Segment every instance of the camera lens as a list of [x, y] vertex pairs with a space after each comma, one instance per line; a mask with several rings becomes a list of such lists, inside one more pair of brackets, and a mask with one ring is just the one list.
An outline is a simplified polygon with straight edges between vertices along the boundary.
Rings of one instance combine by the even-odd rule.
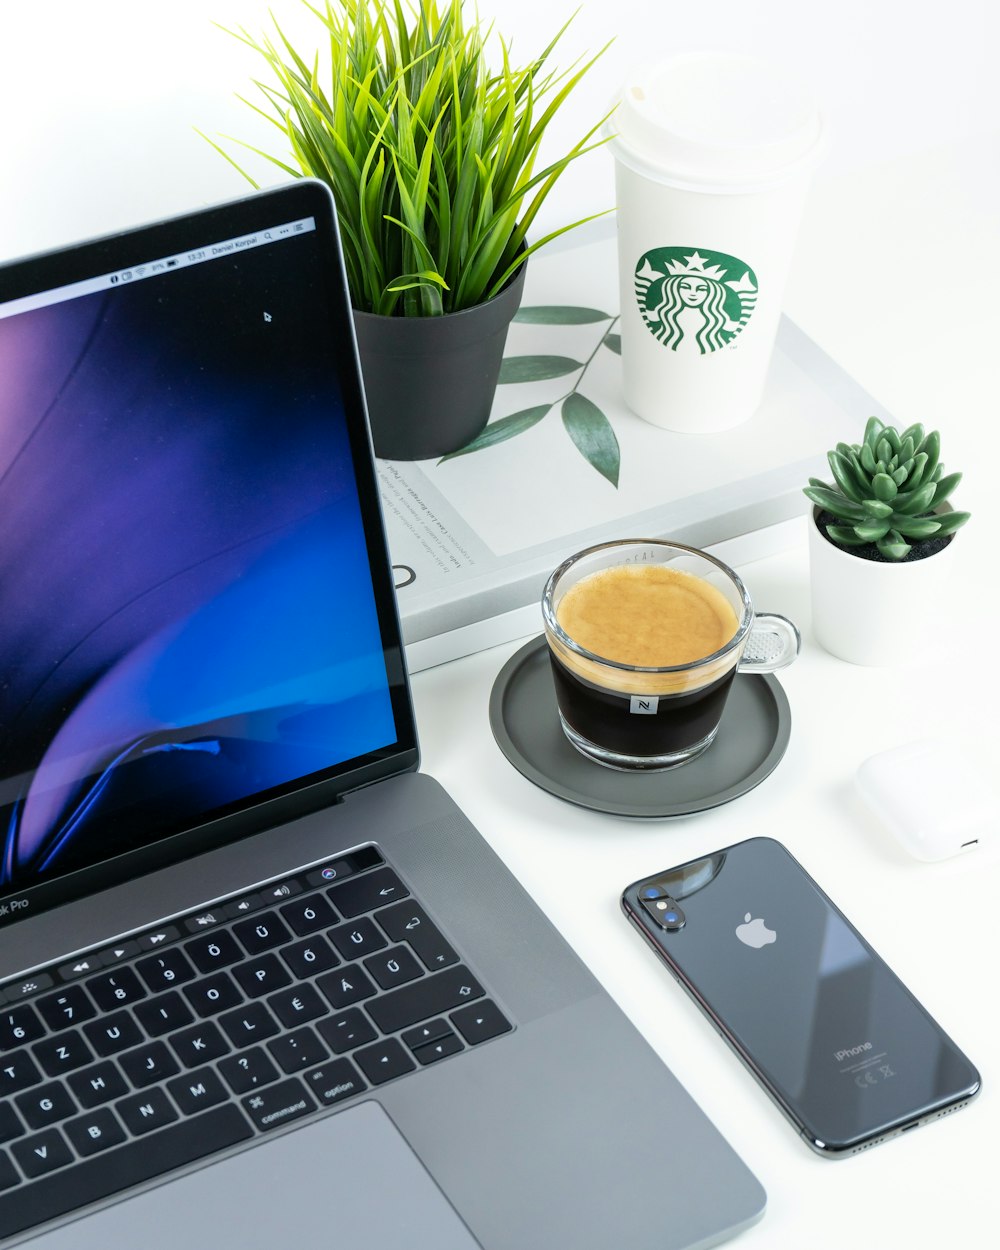
[[686, 919], [684, 912], [670, 896], [661, 891], [651, 894], [648, 890], [644, 890], [641, 901], [644, 909], [658, 926], [669, 931], [677, 931], [685, 925]]

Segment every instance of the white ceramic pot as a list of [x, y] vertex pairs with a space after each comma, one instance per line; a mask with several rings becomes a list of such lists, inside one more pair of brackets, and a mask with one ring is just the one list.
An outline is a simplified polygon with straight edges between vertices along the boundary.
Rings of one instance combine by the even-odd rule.
[[874, 562], [853, 555], [829, 541], [818, 527], [817, 518], [820, 509], [814, 506], [808, 528], [813, 634], [828, 652], [851, 663], [870, 666], [911, 664], [928, 652], [943, 605], [947, 604], [947, 589], [955, 562], [953, 541], [931, 557], [906, 563]]

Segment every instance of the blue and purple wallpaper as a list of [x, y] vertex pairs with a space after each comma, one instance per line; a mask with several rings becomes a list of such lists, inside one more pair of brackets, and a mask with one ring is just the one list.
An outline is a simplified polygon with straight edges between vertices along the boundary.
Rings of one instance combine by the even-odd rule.
[[178, 831], [246, 799], [395, 743], [396, 733], [328, 320], [311, 286], [318, 268], [312, 235], [0, 320], [0, 888], [24, 887]]

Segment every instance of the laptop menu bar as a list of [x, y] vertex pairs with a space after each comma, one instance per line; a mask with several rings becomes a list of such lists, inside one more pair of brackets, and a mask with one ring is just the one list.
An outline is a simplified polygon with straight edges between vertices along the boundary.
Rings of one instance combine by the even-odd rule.
[[209, 242], [196, 248], [171, 255], [144, 260], [125, 268], [0, 304], [0, 318], [6, 317], [91, 294], [166, 275], [174, 271], [220, 259], [224, 259], [255, 248], [271, 246], [297, 235], [315, 231], [316, 224], [314, 216], [276, 224], [266, 229], [236, 237]]

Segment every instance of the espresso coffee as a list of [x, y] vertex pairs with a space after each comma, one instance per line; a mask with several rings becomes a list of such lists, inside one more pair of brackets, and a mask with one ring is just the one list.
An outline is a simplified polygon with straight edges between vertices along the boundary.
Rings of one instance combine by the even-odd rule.
[[735, 664], [720, 678], [700, 688], [667, 695], [622, 695], [583, 679], [564, 665], [549, 652], [559, 710], [567, 736], [578, 745], [599, 744], [605, 751], [633, 761], [633, 766], [639, 768], [645, 758], [654, 761], [653, 767], [662, 767], [674, 757], [680, 760], [709, 742], [716, 732], [736, 670]]
[[[798, 650], [798, 632], [784, 617], [754, 613], [750, 597], [738, 575], [715, 557], [691, 547], [661, 539], [628, 539], [594, 545], [568, 558], [551, 573], [542, 596], [542, 613], [561, 726], [569, 742], [593, 762], [621, 770], [664, 770], [696, 759], [715, 739], [736, 672], [742, 667], [766, 673], [791, 662]], [[771, 651], [767, 658], [746, 660], [744, 650], [756, 624], [766, 620]]]
[[608, 568], [588, 575], [567, 590], [556, 608], [556, 618], [566, 634], [587, 651], [605, 660], [636, 667], [662, 668], [690, 663], [715, 654], [735, 636], [740, 622], [726, 595], [701, 577], [666, 565], [638, 563]]
[[703, 748], [716, 732], [736, 669], [736, 655], [712, 660], [736, 635], [740, 622], [727, 596], [703, 578], [668, 565], [639, 562], [614, 566], [591, 573], [567, 588], [556, 606], [556, 619], [563, 632], [595, 659], [563, 647], [550, 651], [558, 705], [566, 734], [579, 744], [599, 743], [605, 752], [632, 760], [655, 759], [655, 767]]

